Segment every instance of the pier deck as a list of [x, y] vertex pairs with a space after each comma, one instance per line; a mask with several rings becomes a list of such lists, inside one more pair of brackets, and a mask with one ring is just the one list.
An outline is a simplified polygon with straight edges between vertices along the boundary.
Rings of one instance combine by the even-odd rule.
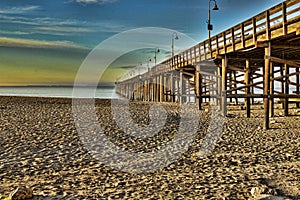
[[[283, 102], [284, 114], [288, 116], [289, 99], [300, 98], [299, 67], [300, 69], [300, 0], [287, 0], [241, 23], [218, 34], [164, 61], [155, 66], [148, 72], [142, 75], [120, 82], [116, 82], [116, 91], [123, 96], [135, 100], [147, 101], [170, 102], [177, 102], [182, 103], [190, 101], [197, 101], [201, 110], [203, 101], [216, 101], [220, 107], [223, 115], [226, 115], [226, 106], [228, 101], [233, 102], [238, 102], [243, 98], [248, 118], [251, 114], [251, 105], [257, 98], [263, 99], [265, 115], [264, 126], [265, 130], [269, 128], [269, 117], [274, 116], [274, 100], [280, 98]], [[296, 107], [300, 107], [299, 102]]]

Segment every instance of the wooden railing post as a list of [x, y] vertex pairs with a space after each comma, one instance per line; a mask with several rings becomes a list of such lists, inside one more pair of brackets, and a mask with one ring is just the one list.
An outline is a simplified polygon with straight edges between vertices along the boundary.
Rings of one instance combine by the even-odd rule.
[[270, 40], [271, 39], [270, 24], [270, 13], [268, 9], [266, 12], [266, 40]]
[[283, 31], [283, 35], [287, 35], [287, 22], [286, 7], [286, 2], [283, 2], [282, 5], [282, 23]]
[[252, 18], [252, 27], [253, 41], [254, 46], [255, 45], [257, 41], [256, 28], [256, 18]]
[[242, 23], [241, 26], [241, 36], [242, 48], [245, 48], [245, 38], [244, 27], [244, 23]]

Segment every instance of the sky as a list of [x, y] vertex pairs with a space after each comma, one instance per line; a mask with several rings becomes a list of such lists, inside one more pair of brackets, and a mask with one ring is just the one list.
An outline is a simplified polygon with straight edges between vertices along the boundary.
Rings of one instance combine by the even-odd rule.
[[[207, 39], [207, 30], [208, 0], [202, 0], [50, 0], [0, 0], [0, 86], [29, 85], [72, 85], [79, 68], [89, 53], [102, 42], [122, 32], [145, 27], [156, 27], [174, 30], [179, 33], [179, 39], [175, 44], [179, 43], [183, 34], [197, 42]], [[211, 12], [211, 22], [214, 26], [213, 35], [223, 31], [283, 1], [281, 0], [216, 0], [220, 10]], [[106, 69], [100, 80], [102, 82], [112, 82], [121, 77], [133, 67], [139, 65], [153, 65], [154, 49], [149, 49], [149, 45], [145, 45], [144, 49], [131, 51], [119, 57]], [[171, 55], [171, 34], [166, 47], [157, 56], [158, 62], [167, 58]], [[118, 44], [108, 47], [119, 49]], [[176, 53], [183, 49], [177, 48]]]

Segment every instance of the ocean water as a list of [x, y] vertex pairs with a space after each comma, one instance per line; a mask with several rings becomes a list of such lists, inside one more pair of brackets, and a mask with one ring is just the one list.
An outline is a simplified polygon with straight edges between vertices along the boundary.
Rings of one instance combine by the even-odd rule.
[[[39, 97], [50, 97], [69, 98], [73, 98], [73, 88], [71, 87], [0, 87], [0, 96], [18, 96]], [[113, 87], [97, 87], [95, 94], [92, 89], [86, 88], [75, 89], [78, 91], [76, 96], [82, 98], [87, 98], [108, 99], [112, 99], [121, 98], [117, 93], [116, 95], [115, 88]]]

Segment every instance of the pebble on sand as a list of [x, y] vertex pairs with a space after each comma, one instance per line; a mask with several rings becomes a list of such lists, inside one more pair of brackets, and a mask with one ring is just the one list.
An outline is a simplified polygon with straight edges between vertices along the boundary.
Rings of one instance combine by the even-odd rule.
[[29, 199], [33, 197], [33, 193], [32, 189], [28, 188], [24, 186], [21, 186], [19, 187], [15, 190], [10, 193], [9, 198], [9, 199], [14, 200], [24, 200]]

